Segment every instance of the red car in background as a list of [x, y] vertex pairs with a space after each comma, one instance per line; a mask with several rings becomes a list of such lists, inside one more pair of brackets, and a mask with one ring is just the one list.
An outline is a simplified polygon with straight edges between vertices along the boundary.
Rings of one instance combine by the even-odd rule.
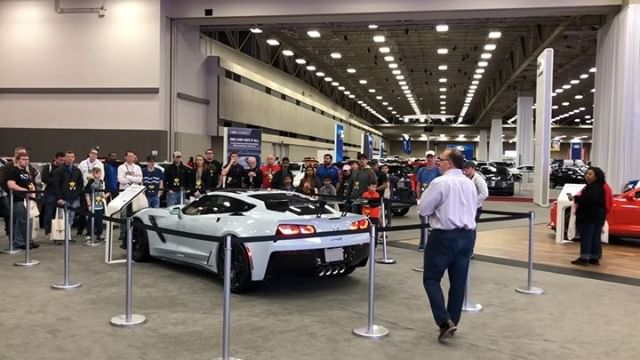
[[[636, 237], [640, 238], [640, 188], [636, 188], [619, 195], [615, 195], [612, 204], [611, 210], [607, 217], [609, 229], [609, 235], [613, 236], [628, 237]], [[555, 230], [556, 225], [557, 201], [554, 201], [550, 209], [550, 227]], [[568, 224], [570, 208], [567, 208], [565, 216], [565, 224]]]

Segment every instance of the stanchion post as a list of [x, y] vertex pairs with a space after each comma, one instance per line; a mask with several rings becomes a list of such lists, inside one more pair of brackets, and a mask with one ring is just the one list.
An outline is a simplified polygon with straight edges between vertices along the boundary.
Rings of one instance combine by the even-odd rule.
[[368, 309], [368, 322], [367, 326], [355, 328], [353, 330], [353, 335], [370, 338], [381, 338], [389, 334], [389, 330], [382, 326], [374, 324], [375, 291], [375, 252], [376, 230], [374, 226], [371, 226], [370, 235], [369, 270]]
[[[64, 290], [76, 288], [81, 286], [81, 282], [73, 282], [69, 280], [69, 261], [70, 257], [69, 254], [71, 231], [68, 221], [65, 224], [64, 257], [63, 272], [63, 283], [56, 283], [51, 285], [52, 289], [60, 290]], [[69, 212], [68, 205], [66, 202], [64, 206], [65, 222], [69, 217]]]
[[231, 266], [232, 246], [231, 241], [233, 236], [229, 234], [224, 237], [224, 272], [223, 276], [224, 280], [223, 317], [223, 344], [222, 357], [215, 359], [218, 360], [242, 360], [238, 358], [229, 357], [230, 347], [230, 314], [231, 292]]
[[467, 278], [465, 289], [465, 293], [462, 311], [469, 312], [478, 312], [482, 311], [483, 308], [481, 304], [477, 303], [472, 303], [470, 300], [470, 295], [471, 263], [469, 263]]
[[[384, 264], [395, 264], [396, 260], [388, 257], [387, 246], [387, 235], [386, 230], [382, 230], [383, 248], [383, 257], [375, 260], [377, 263]], [[386, 228], [387, 224], [386, 223], [386, 212], [385, 201], [382, 197], [381, 206], [381, 222], [382, 228]]]
[[535, 217], [535, 212], [531, 211], [529, 213], [529, 243], [528, 266], [528, 273], [527, 288], [516, 288], [516, 292], [527, 294], [540, 295], [544, 293], [544, 291], [542, 288], [534, 287], [532, 284], [533, 263], [534, 243], [534, 235], [533, 228]]
[[181, 186], [180, 189], [180, 205], [184, 205], [184, 187]]
[[9, 245], [8, 249], [2, 250], [0, 252], [6, 254], [13, 255], [21, 252], [22, 250], [18, 249], [14, 249], [14, 197], [13, 190], [9, 190], [9, 224], [7, 225], [9, 229]]
[[100, 244], [100, 243], [95, 241], [95, 190], [92, 186], [90, 200], [91, 206], [90, 204], [91, 208], [90, 214], [91, 218], [90, 239], [84, 242], [83, 244], [87, 246], [92, 246], [92, 247], [101, 245]]
[[132, 224], [131, 217], [127, 217], [126, 220], [127, 236], [126, 240], [127, 248], [126, 277], [125, 311], [125, 314], [116, 316], [111, 319], [110, 322], [113, 326], [125, 327], [138, 325], [146, 322], [146, 317], [138, 314], [132, 314], [132, 302], [133, 282], [132, 265], [133, 261], [132, 256], [133, 249], [132, 248]]
[[29, 267], [32, 266], [37, 265], [41, 262], [31, 259], [31, 252], [32, 232], [32, 228], [30, 216], [30, 206], [28, 198], [28, 193], [26, 194], [26, 200], [24, 200], [26, 211], [26, 230], [24, 234], [25, 240], [24, 238], [25, 244], [25, 258], [24, 262], [18, 262], [13, 265], [17, 266]]

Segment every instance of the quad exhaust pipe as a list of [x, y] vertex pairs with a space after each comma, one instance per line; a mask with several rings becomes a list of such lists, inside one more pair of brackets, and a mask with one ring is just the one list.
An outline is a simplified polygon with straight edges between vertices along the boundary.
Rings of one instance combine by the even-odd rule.
[[346, 269], [346, 265], [342, 264], [340, 265], [330, 265], [318, 266], [316, 270], [316, 273], [318, 277], [328, 276], [340, 274], [344, 273]]

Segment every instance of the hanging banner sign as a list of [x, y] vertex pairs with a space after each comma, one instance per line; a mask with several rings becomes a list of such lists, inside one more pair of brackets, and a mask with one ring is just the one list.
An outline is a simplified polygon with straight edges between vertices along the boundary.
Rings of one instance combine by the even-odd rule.
[[344, 138], [344, 125], [340, 123], [335, 123], [335, 134], [334, 149], [335, 157], [334, 162], [340, 162], [343, 160]]
[[235, 150], [238, 154], [240, 159], [240, 163], [243, 167], [248, 168], [247, 161], [247, 157], [256, 157], [257, 164], [261, 164], [261, 129], [239, 128], [229, 127], [231, 128], [224, 128], [224, 136], [225, 140], [224, 147], [224, 152], [226, 157], [225, 162], [228, 161], [231, 152]]
[[412, 150], [411, 144], [411, 140], [410, 136], [406, 134], [402, 134], [402, 140], [403, 152], [408, 155], [411, 154]]

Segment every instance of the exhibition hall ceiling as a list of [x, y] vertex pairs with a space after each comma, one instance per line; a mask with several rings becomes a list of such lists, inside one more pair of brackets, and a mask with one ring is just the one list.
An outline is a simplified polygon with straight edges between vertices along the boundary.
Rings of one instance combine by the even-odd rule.
[[391, 136], [401, 133], [423, 133], [422, 125], [436, 125], [434, 132], [455, 133], [464, 129], [477, 133], [477, 129], [489, 127], [492, 119], [502, 119], [506, 125], [515, 123], [517, 96], [535, 96], [536, 58], [543, 48], [554, 48], [553, 123], [559, 129], [570, 127], [588, 134], [593, 120], [593, 105], [597, 33], [605, 18], [599, 15], [572, 17], [532, 17], [423, 21], [410, 20], [404, 21], [335, 23], [226, 25], [222, 26], [205, 25], [200, 28], [204, 34], [239, 50], [307, 82], [347, 109], [369, 121]]

